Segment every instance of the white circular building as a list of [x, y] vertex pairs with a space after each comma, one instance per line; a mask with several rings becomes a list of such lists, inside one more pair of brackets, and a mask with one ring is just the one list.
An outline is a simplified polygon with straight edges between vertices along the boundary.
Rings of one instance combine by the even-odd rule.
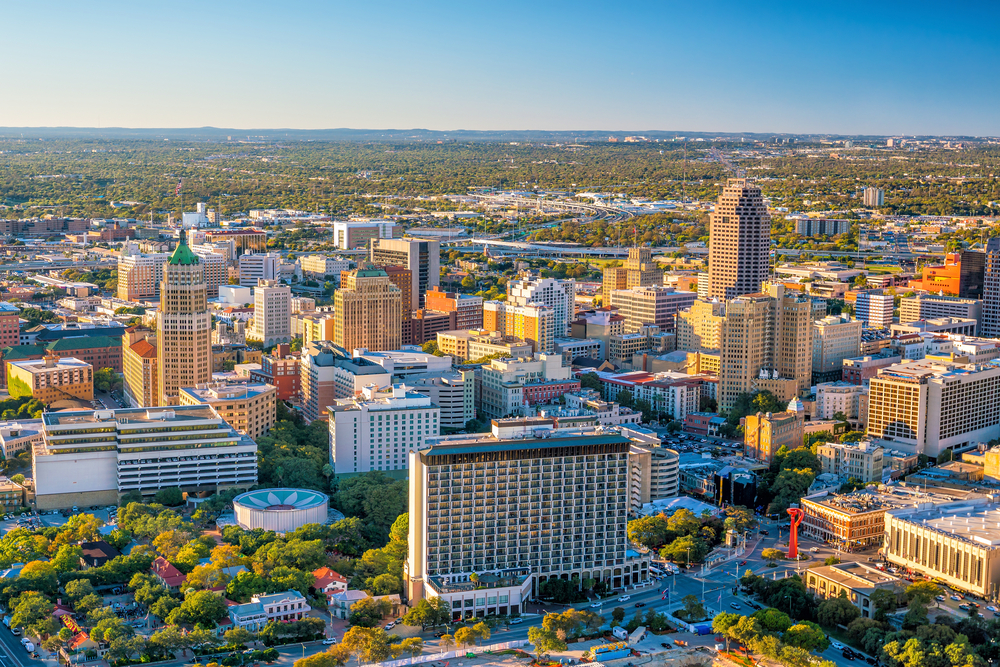
[[245, 530], [260, 528], [282, 534], [293, 531], [304, 525], [312, 523], [325, 524], [328, 518], [329, 496], [318, 491], [299, 489], [279, 488], [275, 489], [264, 489], [247, 492], [235, 497], [233, 501], [236, 523]]

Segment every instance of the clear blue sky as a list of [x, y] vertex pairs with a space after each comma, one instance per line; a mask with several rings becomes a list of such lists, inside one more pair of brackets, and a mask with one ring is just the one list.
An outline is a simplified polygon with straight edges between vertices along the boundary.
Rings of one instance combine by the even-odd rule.
[[228, 1], [10, 0], [4, 4], [0, 62], [0, 126], [329, 128], [529, 129], [729, 131], [1000, 135], [1000, 2], [853, 1], [741, 2], [690, 0], [683, 2], [494, 1], [336, 0]]

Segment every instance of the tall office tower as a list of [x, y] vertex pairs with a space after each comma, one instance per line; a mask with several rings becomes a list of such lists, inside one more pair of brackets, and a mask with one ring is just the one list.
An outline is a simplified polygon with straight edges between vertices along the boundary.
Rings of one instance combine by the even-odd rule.
[[1000, 238], [993, 237], [987, 240], [985, 264], [982, 315], [978, 329], [980, 335], [986, 337], [1000, 337]]
[[391, 283], [400, 289], [402, 296], [401, 305], [401, 316], [403, 320], [408, 320], [412, 311], [413, 277], [413, 272], [401, 266], [389, 265], [380, 267], [385, 271], [389, 278]]
[[960, 276], [958, 296], [962, 298], [981, 299], [983, 295], [984, 280], [986, 260], [986, 253], [978, 251], [966, 251], [959, 252], [960, 264]]
[[[626, 534], [630, 487], [629, 439], [617, 434], [562, 434], [551, 430], [546, 438], [535, 438], [529, 437], [471, 435], [454, 438], [433, 438], [424, 446], [409, 451], [409, 548], [405, 574], [410, 603], [439, 595], [458, 619], [469, 609], [499, 615], [523, 613], [536, 584], [553, 577], [579, 582], [590, 577], [614, 589], [639, 582], [645, 576], [635, 570], [643, 559], [630, 557]], [[463, 532], [486, 529], [479, 539], [464, 541]], [[534, 475], [544, 476], [539, 488], [531, 489]], [[483, 577], [482, 572], [501, 572], [501, 577]], [[469, 584], [472, 574], [479, 574], [478, 584]]]
[[365, 348], [372, 351], [395, 350], [401, 348], [401, 327], [402, 293], [390, 280], [386, 272], [380, 268], [358, 268], [343, 274], [342, 287], [335, 292], [334, 323], [334, 344], [346, 350]]
[[185, 233], [182, 229], [178, 245], [164, 267], [160, 293], [160, 308], [157, 314], [157, 337], [159, 405], [178, 405], [180, 388], [211, 382], [212, 369], [211, 318], [207, 304], [207, 291], [201, 259], [188, 248]]
[[843, 359], [859, 357], [863, 323], [858, 320], [853, 320], [848, 316], [829, 316], [813, 322], [813, 346], [812, 383], [834, 382], [842, 380]]
[[159, 295], [159, 289], [162, 278], [163, 267], [170, 255], [166, 253], [143, 254], [138, 252], [136, 243], [126, 243], [117, 263], [117, 298], [128, 301], [138, 301], [144, 299], [155, 300]]
[[507, 292], [508, 296], [507, 303], [516, 306], [525, 306], [531, 304], [541, 304], [552, 309], [554, 318], [553, 325], [554, 337], [564, 337], [568, 335], [570, 324], [575, 317], [575, 301], [576, 283], [573, 279], [562, 280], [547, 278], [539, 279], [522, 279], [509, 282]]
[[483, 304], [483, 328], [492, 332], [498, 332], [505, 336], [512, 336], [531, 344], [535, 353], [550, 353], [554, 350], [555, 314], [551, 307], [536, 303], [520, 306], [498, 301], [488, 301]]
[[769, 270], [770, 236], [770, 219], [759, 188], [743, 178], [729, 179], [710, 218], [709, 276], [708, 297], [729, 299], [745, 294], [758, 293], [768, 276]]
[[255, 307], [254, 312], [253, 328], [256, 339], [262, 341], [265, 347], [269, 347], [275, 344], [291, 342], [291, 293], [289, 287], [276, 281], [260, 279], [254, 290]]
[[696, 300], [688, 309], [678, 313], [676, 323], [677, 349], [688, 351], [717, 351], [721, 349], [721, 337], [722, 327], [725, 320], [726, 304], [718, 300], [707, 301], [703, 300]]
[[856, 318], [862, 321], [865, 327], [874, 328], [886, 328], [893, 324], [894, 297], [892, 295], [869, 292], [858, 293], [855, 309]]
[[863, 203], [867, 208], [876, 207], [884, 205], [884, 190], [874, 187], [866, 187], [863, 192]]
[[655, 325], [660, 327], [661, 331], [673, 331], [675, 327], [675, 317], [678, 312], [691, 306], [695, 301], [697, 295], [693, 292], [676, 291], [672, 288], [663, 286], [649, 286], [623, 290], [617, 290], [611, 293], [611, 303], [625, 319], [625, 333], [635, 333], [647, 325]]
[[728, 302], [722, 332], [718, 397], [719, 408], [726, 409], [731, 408], [740, 394], [766, 389], [777, 395], [779, 399], [788, 400], [808, 390], [812, 379], [813, 345], [812, 341], [814, 312], [812, 300], [798, 293], [786, 294], [782, 285], [769, 285], [766, 292], [741, 296]]
[[409, 310], [417, 310], [425, 306], [424, 294], [430, 287], [439, 285], [440, 273], [440, 244], [436, 241], [423, 241], [408, 239], [377, 238], [372, 240], [370, 261], [377, 266], [400, 266], [412, 272], [411, 303]]
[[652, 260], [652, 250], [647, 247], [636, 247], [629, 249], [627, 258], [623, 266], [605, 269], [603, 284], [603, 305], [610, 305], [611, 292], [616, 290], [657, 285], [662, 283], [662, 273]]
[[240, 256], [238, 262], [238, 278], [240, 286], [249, 287], [257, 286], [259, 280], [278, 280], [280, 276], [281, 257], [279, 253], [270, 252], [268, 253], [246, 253]]

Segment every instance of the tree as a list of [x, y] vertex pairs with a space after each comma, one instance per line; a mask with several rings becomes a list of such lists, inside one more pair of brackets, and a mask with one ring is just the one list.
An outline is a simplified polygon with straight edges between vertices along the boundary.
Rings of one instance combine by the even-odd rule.
[[443, 634], [439, 639], [439, 645], [444, 651], [448, 651], [456, 646], [454, 637], [450, 634]]
[[685, 615], [685, 620], [690, 622], [702, 620], [707, 614], [706, 610], [701, 600], [696, 595], [687, 595], [680, 600], [684, 606], [683, 611]]
[[624, 609], [620, 607], [617, 607], [612, 610], [612, 620], [620, 624], [624, 620], [626, 613]]
[[786, 613], [774, 608], [769, 608], [756, 611], [753, 616], [766, 631], [776, 633], [781, 633], [786, 631], [793, 624], [791, 619]]
[[773, 548], [770, 548], [762, 550], [761, 555], [762, 558], [768, 561], [776, 561], [783, 560], [786, 554], [778, 549]]
[[528, 641], [535, 647], [535, 651], [539, 658], [546, 657], [551, 653], [557, 651], [563, 651], [567, 649], [567, 645], [564, 641], [560, 639], [554, 631], [548, 630], [535, 626], [528, 629]]
[[149, 640], [151, 644], [157, 647], [163, 652], [172, 654], [176, 651], [185, 651], [190, 645], [188, 638], [180, 629], [175, 626], [166, 626], [152, 635]]
[[11, 627], [30, 628], [51, 616], [54, 606], [46, 597], [36, 591], [28, 591], [20, 596], [11, 619]]
[[412, 658], [414, 658], [422, 654], [423, 650], [423, 639], [416, 637], [410, 637], [402, 640], [395, 648], [394, 654], [401, 655], [407, 655]]
[[803, 621], [790, 627], [782, 636], [782, 641], [789, 645], [801, 648], [808, 652], [814, 651], [821, 652], [826, 650], [829, 646], [829, 642], [825, 634], [818, 624], [807, 621]]
[[184, 623], [192, 625], [201, 625], [212, 628], [216, 622], [228, 616], [228, 608], [223, 598], [209, 591], [197, 591], [189, 594], [179, 607], [170, 612], [167, 618], [167, 622], [174, 625]]
[[181, 505], [184, 501], [183, 494], [178, 487], [169, 487], [159, 490], [154, 497], [154, 502], [163, 505], [173, 507]]
[[93, 376], [94, 382], [94, 388], [98, 391], [106, 393], [114, 390], [118, 388], [122, 385], [122, 380], [114, 370], [110, 368], [102, 368], [94, 372]]
[[628, 523], [627, 531], [629, 540], [634, 543], [652, 549], [658, 548], [667, 542], [668, 536], [672, 534], [665, 517], [661, 514], [637, 518]]
[[[902, 624], [903, 629], [908, 630], [912, 630], [928, 624], [927, 606], [914, 602], [909, 605], [908, 610], [904, 616]], [[975, 607], [970, 607], [969, 614], [974, 617], [977, 613]]]
[[254, 635], [244, 628], [238, 627], [226, 632], [224, 636], [227, 644], [234, 645], [244, 645], [254, 640]]
[[390, 610], [390, 606], [387, 600], [378, 600], [372, 597], [368, 597], [357, 602], [351, 605], [350, 612], [349, 621], [351, 625], [369, 628], [374, 628]]
[[878, 621], [886, 622], [888, 614], [896, 612], [897, 606], [897, 598], [895, 592], [885, 589], [876, 589], [869, 597], [871, 603], [874, 609], [873, 618]]
[[727, 634], [730, 628], [736, 625], [743, 616], [742, 615], [726, 612], [718, 613], [713, 619], [712, 624], [713, 633], [726, 636], [727, 652], [729, 649], [729, 642], [730, 638]]
[[461, 647], [465, 647], [475, 643], [476, 639], [476, 634], [472, 627], [465, 626], [467, 627], [462, 627], [456, 630], [454, 634], [454, 641]]
[[602, 391], [602, 384], [598, 375], [592, 371], [581, 375], [579, 379], [580, 380], [581, 388], [586, 389], [592, 389], [598, 391]]
[[356, 656], [359, 662], [381, 662], [387, 660], [391, 655], [390, 639], [387, 633], [381, 628], [352, 627], [345, 634], [341, 643], [351, 655]]
[[843, 595], [825, 600], [819, 604], [817, 611], [817, 617], [820, 624], [829, 627], [835, 627], [841, 625], [846, 626], [860, 616], [860, 612], [857, 607], [848, 600], [846, 595]]
[[864, 440], [867, 437], [864, 431], [849, 431], [840, 436], [840, 442], [843, 443], [859, 442]]
[[828, 566], [837, 564], [841, 563], [841, 559], [835, 556], [830, 556], [824, 560], [824, 565]]
[[906, 589], [905, 594], [908, 602], [913, 603], [915, 602], [922, 605], [929, 605], [939, 594], [939, 590], [937, 585], [927, 581], [920, 581], [910, 584]]

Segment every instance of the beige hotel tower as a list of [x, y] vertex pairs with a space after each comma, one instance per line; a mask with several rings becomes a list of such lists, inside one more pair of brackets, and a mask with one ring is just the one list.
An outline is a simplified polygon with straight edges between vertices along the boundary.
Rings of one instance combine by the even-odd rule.
[[179, 405], [179, 389], [209, 383], [212, 375], [211, 318], [207, 304], [207, 289], [202, 261], [187, 245], [185, 233], [182, 229], [177, 247], [163, 268], [163, 278], [160, 290], [160, 308], [157, 314], [157, 348], [159, 368], [158, 389], [159, 405]]
[[770, 240], [770, 221], [760, 188], [743, 178], [729, 178], [710, 218], [709, 283], [708, 298], [731, 299], [741, 295], [760, 293], [762, 284], [767, 280], [769, 272]]

